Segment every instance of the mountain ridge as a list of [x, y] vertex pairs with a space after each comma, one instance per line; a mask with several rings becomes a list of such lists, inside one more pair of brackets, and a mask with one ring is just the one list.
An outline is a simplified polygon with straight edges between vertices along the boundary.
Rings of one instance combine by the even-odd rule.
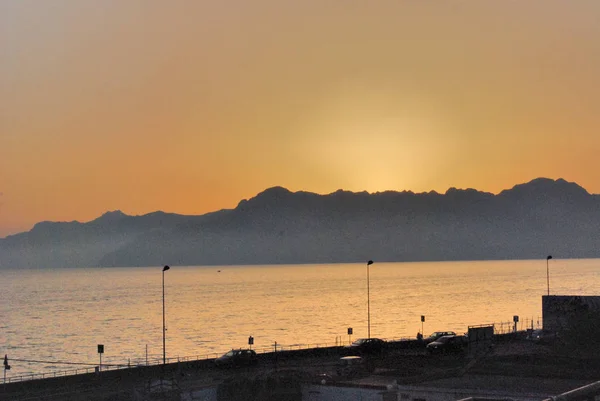
[[470, 188], [465, 189], [449, 188], [443, 195], [434, 191], [417, 193], [411, 191], [355, 192], [339, 190], [324, 195], [303, 191], [294, 192], [279, 186], [268, 188], [251, 198], [241, 200], [235, 208], [190, 216], [158, 211], [139, 216], [128, 215], [119, 210], [110, 211], [89, 222], [39, 222], [29, 231], [0, 239], [0, 267], [55, 267], [136, 266], [170, 264], [202, 265], [224, 264], [320, 263], [360, 261], [365, 258], [386, 261], [501, 259], [519, 259], [560, 252], [562, 257], [599, 257], [600, 219], [600, 196], [591, 194], [578, 184], [561, 179], [538, 178], [494, 194]]

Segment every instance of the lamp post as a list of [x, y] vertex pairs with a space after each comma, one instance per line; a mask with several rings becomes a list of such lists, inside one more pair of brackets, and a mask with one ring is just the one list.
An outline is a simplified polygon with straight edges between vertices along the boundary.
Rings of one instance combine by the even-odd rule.
[[171, 268], [167, 265], [165, 265], [162, 270], [162, 296], [163, 318], [163, 365], [166, 364], [166, 336], [165, 315], [165, 296], [164, 275], [165, 271], [169, 270]]
[[548, 261], [553, 258], [552, 257], [551, 255], [548, 255], [546, 259], [547, 269], [547, 294], [549, 297], [549, 268]]
[[367, 289], [368, 317], [368, 337], [370, 340], [370, 292], [369, 273], [369, 266], [374, 263], [372, 262], [374, 261], [370, 260], [367, 263]]

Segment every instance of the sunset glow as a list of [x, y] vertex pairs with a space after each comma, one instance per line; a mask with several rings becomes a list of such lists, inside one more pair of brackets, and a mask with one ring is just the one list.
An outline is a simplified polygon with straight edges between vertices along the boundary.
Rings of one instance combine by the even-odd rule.
[[131, 215], [161, 210], [190, 215], [236, 206], [238, 202], [274, 185], [326, 194], [341, 188], [354, 191], [412, 190], [445, 192], [449, 187], [473, 188], [494, 193], [537, 177], [562, 178], [576, 182], [592, 193], [600, 193], [600, 45], [600, 3], [594, 1], [462, 2], [438, 3], [391, 1], [356, 3], [312, 0], [282, 3], [274, 0], [188, 1], [3, 0], [0, 4], [0, 237], [27, 229], [40, 220], [87, 221], [117, 208]]

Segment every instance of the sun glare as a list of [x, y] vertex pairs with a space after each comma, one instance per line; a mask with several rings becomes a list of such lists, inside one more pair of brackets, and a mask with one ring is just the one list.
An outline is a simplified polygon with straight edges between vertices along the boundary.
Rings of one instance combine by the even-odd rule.
[[443, 152], [443, 135], [435, 118], [429, 117], [427, 113], [405, 105], [402, 108], [398, 101], [385, 96], [379, 97], [356, 94], [355, 99], [367, 99], [363, 101], [343, 101], [332, 107], [327, 107], [329, 113], [313, 123], [304, 140], [307, 146], [311, 148], [309, 153], [312, 162], [320, 165], [322, 171], [346, 189], [357, 191], [366, 190], [370, 192], [411, 188], [424, 179]]

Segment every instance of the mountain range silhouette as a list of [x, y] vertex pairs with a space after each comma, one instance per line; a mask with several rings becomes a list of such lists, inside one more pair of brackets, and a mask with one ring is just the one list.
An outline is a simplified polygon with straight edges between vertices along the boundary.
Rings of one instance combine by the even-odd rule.
[[577, 184], [560, 179], [539, 178], [503, 191], [496, 195], [471, 189], [450, 188], [445, 194], [434, 192], [422, 193], [386, 191], [377, 193], [338, 191], [325, 195], [301, 191], [293, 192], [281, 187], [270, 188], [247, 200], [240, 201], [237, 207], [196, 216], [157, 212], [132, 217], [119, 211], [108, 212], [90, 222], [40, 222], [29, 231], [0, 239], [0, 268], [108, 267], [119, 266], [284, 264], [363, 262], [370, 259], [378, 261], [413, 261], [539, 259], [551, 254], [558, 258], [600, 258], [600, 195], [593, 195]]

